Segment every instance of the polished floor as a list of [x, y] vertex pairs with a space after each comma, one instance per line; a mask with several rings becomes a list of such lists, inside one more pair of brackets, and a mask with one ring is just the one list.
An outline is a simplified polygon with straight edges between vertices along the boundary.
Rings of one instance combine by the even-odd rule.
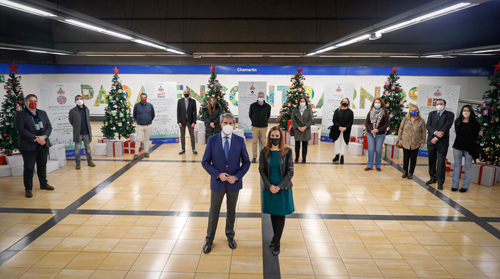
[[[35, 189], [33, 198], [25, 199], [21, 177], [0, 178], [0, 278], [366, 278], [500, 278], [500, 184], [491, 188], [473, 184], [467, 193], [451, 192], [451, 178], [447, 178], [444, 192], [425, 186], [424, 181], [428, 180], [426, 158], [419, 158], [414, 180], [402, 179], [399, 159], [383, 160], [382, 172], [364, 171], [367, 156], [346, 155], [346, 165], [332, 165], [334, 147], [330, 142], [309, 147], [308, 163], [296, 165], [293, 181], [296, 212], [287, 218], [279, 257], [273, 257], [267, 244], [272, 238], [270, 216], [261, 214], [258, 164], [253, 164], [245, 177], [237, 208], [236, 235], [237, 249], [231, 250], [227, 245], [223, 229], [224, 216], [220, 221], [213, 250], [208, 256], [202, 253], [208, 217], [210, 191], [209, 177], [200, 164], [205, 145], [197, 145], [198, 155], [189, 152], [179, 157], [179, 146], [174, 144], [156, 145], [150, 157], [132, 161], [130, 155], [115, 159], [103, 156], [94, 156], [97, 168], [90, 168], [83, 164], [81, 170], [74, 170], [74, 161], [69, 160], [66, 166], [48, 175], [49, 183], [57, 188], [51, 192]], [[99, 131], [99, 123], [93, 123], [94, 131]], [[251, 141], [247, 139], [247, 148], [251, 153]]]

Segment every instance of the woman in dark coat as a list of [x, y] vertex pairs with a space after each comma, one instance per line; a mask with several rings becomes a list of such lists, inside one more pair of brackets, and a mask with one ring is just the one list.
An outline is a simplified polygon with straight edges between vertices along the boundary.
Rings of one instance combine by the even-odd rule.
[[205, 142], [208, 142], [208, 138], [213, 135], [221, 132], [220, 117], [221, 113], [222, 113], [220, 108], [217, 103], [216, 99], [214, 96], [210, 97], [208, 101], [208, 106], [203, 110], [205, 110], [204, 114], [205, 121], [204, 119], [206, 129], [205, 136]]
[[353, 111], [349, 108], [350, 106], [350, 102], [348, 98], [344, 98], [341, 100], [340, 107], [334, 112], [333, 121], [333, 126], [330, 131], [330, 138], [334, 141], [335, 147], [335, 151], [336, 157], [331, 161], [334, 163], [338, 162], [340, 156], [340, 164], [344, 164], [344, 156], [346, 152], [347, 145], [349, 144], [350, 138], [351, 128], [353, 123], [354, 117]]

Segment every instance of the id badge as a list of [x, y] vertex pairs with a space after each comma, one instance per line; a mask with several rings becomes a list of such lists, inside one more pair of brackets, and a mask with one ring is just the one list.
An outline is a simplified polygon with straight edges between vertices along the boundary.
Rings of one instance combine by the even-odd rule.
[[43, 122], [42, 123], [40, 120], [39, 125], [42, 130], [44, 127], [43, 126]]
[[40, 125], [39, 124], [35, 124], [36, 129], [37, 131], [40, 130]]

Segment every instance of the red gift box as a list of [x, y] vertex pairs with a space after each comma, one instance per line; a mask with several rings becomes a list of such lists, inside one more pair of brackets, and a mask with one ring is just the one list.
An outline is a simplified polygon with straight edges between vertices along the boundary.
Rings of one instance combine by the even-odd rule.
[[[135, 147], [137, 143], [129, 140], [124, 142], [124, 153], [135, 154]], [[139, 151], [143, 150], [141, 149], [143, 148], [139, 147]]]
[[356, 138], [354, 136], [350, 136], [350, 142], [356, 142]]
[[7, 163], [6, 159], [6, 155], [4, 154], [0, 154], [0, 165], [6, 165]]
[[367, 135], [364, 135], [363, 144], [363, 148], [364, 150], [368, 150], [368, 144]]

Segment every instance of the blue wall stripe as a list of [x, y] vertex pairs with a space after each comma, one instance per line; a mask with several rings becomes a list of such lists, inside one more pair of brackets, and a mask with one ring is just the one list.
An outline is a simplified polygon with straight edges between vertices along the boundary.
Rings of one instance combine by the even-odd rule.
[[[114, 65], [53, 65], [31, 64], [19, 64], [18, 74], [113, 74]], [[398, 74], [402, 76], [492, 76], [493, 70], [488, 67], [398, 67]], [[119, 74], [210, 74], [209, 65], [200, 66], [184, 65], [118, 65]], [[303, 66], [303, 75], [381, 75], [386, 76], [392, 71], [392, 67], [350, 66]], [[218, 74], [251, 75], [294, 75], [299, 66], [216, 66], [216, 70]], [[8, 74], [8, 64], [4, 63], [0, 63], [0, 74]]]

